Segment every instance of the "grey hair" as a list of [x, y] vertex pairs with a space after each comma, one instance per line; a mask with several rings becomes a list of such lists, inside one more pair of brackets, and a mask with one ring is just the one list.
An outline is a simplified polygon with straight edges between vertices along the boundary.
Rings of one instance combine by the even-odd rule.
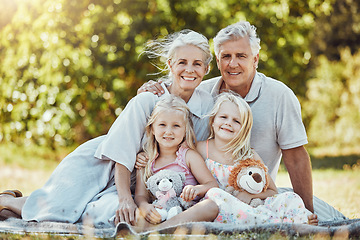
[[213, 38], [214, 44], [214, 49], [216, 57], [218, 57], [219, 51], [220, 48], [222, 44], [228, 41], [237, 40], [246, 37], [248, 37], [252, 53], [254, 56], [258, 54], [260, 49], [261, 49], [260, 43], [260, 39], [257, 35], [256, 31], [256, 27], [252, 25], [247, 21], [240, 21], [236, 23], [235, 23], [224, 28], [219, 31], [214, 39]]
[[207, 38], [203, 35], [192, 30], [187, 29], [167, 35], [164, 39], [158, 39], [150, 41], [146, 44], [146, 50], [143, 52], [148, 55], [149, 58], [159, 58], [160, 62], [165, 66], [161, 67], [154, 65], [162, 72], [169, 72], [169, 78], [171, 78], [170, 68], [167, 63], [172, 60], [178, 48], [183, 46], [192, 45], [198, 48], [203, 51], [204, 58], [204, 62], [205, 66], [209, 66], [210, 62], [211, 62], [213, 57], [211, 53], [209, 43]]

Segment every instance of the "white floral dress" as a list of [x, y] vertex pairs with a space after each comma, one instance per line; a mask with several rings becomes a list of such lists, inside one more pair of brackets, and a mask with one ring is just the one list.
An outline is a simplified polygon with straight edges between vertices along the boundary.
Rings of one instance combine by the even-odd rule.
[[254, 225], [258, 224], [275, 223], [306, 223], [311, 212], [305, 208], [303, 201], [296, 193], [290, 192], [281, 193], [265, 199], [264, 204], [254, 208], [238, 199], [232, 195], [223, 190], [228, 186], [228, 179], [233, 166], [219, 163], [208, 158], [206, 160], [206, 165], [218, 182], [220, 188], [213, 188], [208, 191], [205, 197], [214, 201], [219, 206], [219, 213], [217, 217], [214, 221], [223, 223], [244, 224]]

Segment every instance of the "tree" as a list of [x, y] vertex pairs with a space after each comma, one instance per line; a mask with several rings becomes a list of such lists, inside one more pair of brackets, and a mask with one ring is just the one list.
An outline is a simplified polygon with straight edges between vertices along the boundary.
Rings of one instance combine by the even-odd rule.
[[[240, 3], [234, 0], [219, 1], [215, 0], [204, 1], [192, 0], [183, 1], [177, 0], [88, 0], [81, 1], [59, 0], [40, 0], [26, 1], [14, 0], [16, 13], [1, 30], [0, 43], [0, 59], [2, 60], [0, 68], [0, 110], [1, 114], [0, 139], [21, 143], [32, 142], [53, 146], [83, 141], [105, 133], [131, 97], [136, 94], [136, 89], [144, 82], [155, 77], [146, 75], [157, 71], [144, 56], [140, 56], [145, 42], [156, 37], [186, 28], [201, 32], [210, 39], [223, 27], [241, 20], [248, 20], [257, 27], [261, 41], [260, 64], [259, 71], [285, 82], [300, 96], [305, 96], [305, 83], [312, 72], [308, 71], [310, 56], [308, 36], [314, 25], [316, 10], [323, 3], [315, 1], [296, 0], [275, 2], [271, 1], [250, 0]], [[220, 74], [214, 60], [209, 78]]]
[[360, 47], [360, 20], [359, 16], [360, 12], [360, 1], [354, 0], [349, 0], [345, 1], [341, 0], [333, 0], [331, 1], [326, 1], [322, 6], [323, 11], [319, 12], [315, 27], [314, 28], [311, 47], [312, 52], [315, 56], [322, 55], [326, 56], [330, 60], [340, 60], [340, 50], [348, 47], [351, 53], [354, 54]]
[[360, 112], [360, 50], [352, 56], [350, 48], [346, 48], [340, 51], [340, 61], [330, 61], [323, 55], [319, 57], [319, 64], [316, 70], [316, 78], [309, 80], [307, 84], [308, 88], [306, 101], [303, 102], [304, 115], [306, 119], [310, 119], [307, 130], [310, 141], [310, 146], [325, 149], [327, 154], [348, 154], [355, 150], [357, 151], [360, 140]]

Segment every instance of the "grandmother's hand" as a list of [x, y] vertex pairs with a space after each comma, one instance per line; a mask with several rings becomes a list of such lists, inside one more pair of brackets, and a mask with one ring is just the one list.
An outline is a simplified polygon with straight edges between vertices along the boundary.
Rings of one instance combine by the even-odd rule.
[[137, 206], [132, 198], [128, 199], [129, 198], [120, 198], [119, 201], [119, 207], [117, 211], [116, 209], [116, 213], [115, 220], [114, 219], [115, 227], [118, 223], [122, 222], [125, 222], [132, 225], [135, 225], [136, 221], [135, 213], [137, 208]]
[[145, 83], [137, 90], [137, 94], [139, 94], [143, 92], [151, 92], [155, 95], [156, 95], [160, 96], [165, 93], [165, 92], [161, 85], [162, 81], [163, 80], [156, 81], [158, 82], [151, 80]]

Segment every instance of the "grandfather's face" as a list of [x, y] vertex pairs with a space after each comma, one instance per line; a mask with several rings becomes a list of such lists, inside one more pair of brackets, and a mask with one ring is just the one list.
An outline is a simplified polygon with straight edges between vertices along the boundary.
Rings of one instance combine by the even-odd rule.
[[219, 49], [219, 53], [216, 59], [217, 61], [217, 65], [220, 71], [227, 88], [232, 90], [240, 94], [244, 97], [250, 89], [251, 84], [256, 72], [256, 68], [258, 63], [259, 57], [258, 53], [255, 57], [252, 53], [249, 41], [247, 37], [238, 40], [228, 41], [222, 44]]

